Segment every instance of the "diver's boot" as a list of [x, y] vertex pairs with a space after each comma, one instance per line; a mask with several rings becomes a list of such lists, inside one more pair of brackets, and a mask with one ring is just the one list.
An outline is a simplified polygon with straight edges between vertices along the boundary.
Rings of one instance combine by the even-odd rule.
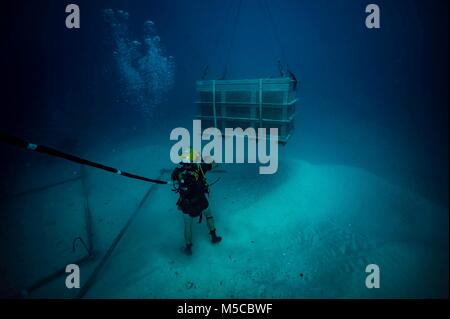
[[188, 244], [187, 243], [184, 249], [184, 253], [189, 256], [193, 255], [192, 254], [192, 243]]
[[217, 237], [216, 231], [215, 229], [210, 231], [211, 239], [212, 243], [219, 243], [222, 239], [222, 237], [218, 236]]

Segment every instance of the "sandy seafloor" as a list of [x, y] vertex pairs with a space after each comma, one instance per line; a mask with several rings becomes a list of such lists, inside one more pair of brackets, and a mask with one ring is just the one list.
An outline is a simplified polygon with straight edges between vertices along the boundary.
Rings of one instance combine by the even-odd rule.
[[[218, 171], [208, 173], [210, 181], [221, 178], [211, 189], [210, 208], [215, 216], [218, 232], [224, 239], [218, 246], [210, 243], [206, 223], [194, 224], [193, 257], [182, 255], [181, 249], [184, 243], [182, 217], [175, 204], [177, 198], [168, 185], [153, 185], [89, 168], [83, 170], [77, 165], [32, 154], [26, 172], [16, 179], [9, 195], [5, 195], [0, 202], [2, 214], [11, 214], [0, 227], [1, 260], [2, 296], [14, 295], [52, 272], [86, 254], [79, 242], [72, 251], [72, 240], [79, 235], [86, 239], [85, 204], [92, 213], [93, 242], [96, 256], [92, 261], [81, 265], [81, 282], [85, 282], [127, 220], [135, 211], [147, 192], [152, 189], [132, 223], [87, 292], [85, 298], [325, 298], [448, 297], [448, 208], [363, 169], [341, 165], [315, 164], [289, 156], [288, 151], [281, 147], [278, 173], [272, 176], [258, 174], [256, 165], [221, 165]], [[165, 169], [161, 178], [167, 180], [173, 167], [167, 156], [170, 145], [152, 145], [123, 143], [121, 147], [106, 152], [100, 148], [86, 152], [89, 158], [147, 176], [155, 178]], [[65, 288], [63, 276], [28, 294], [30, 298], [74, 297], [78, 291]], [[365, 286], [365, 266], [374, 263], [380, 266], [381, 288], [369, 290]], [[83, 193], [81, 178], [83, 174], [88, 196]], [[42, 187], [66, 180], [70, 181], [50, 188]]]

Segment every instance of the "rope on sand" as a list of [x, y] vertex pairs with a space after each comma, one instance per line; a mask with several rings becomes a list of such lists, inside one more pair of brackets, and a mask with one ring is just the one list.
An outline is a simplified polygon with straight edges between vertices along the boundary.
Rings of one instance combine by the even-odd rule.
[[[121, 240], [131, 224], [138, 214], [146, 201], [154, 189], [155, 189], [153, 184], [143, 197], [135, 211], [132, 214], [117, 236], [115, 238], [105, 254], [91, 275], [88, 279], [83, 287], [82, 286], [79, 293], [76, 298], [83, 298], [88, 291], [91, 287], [96, 279], [98, 275]], [[163, 176], [165, 170], [161, 170], [159, 178]]]

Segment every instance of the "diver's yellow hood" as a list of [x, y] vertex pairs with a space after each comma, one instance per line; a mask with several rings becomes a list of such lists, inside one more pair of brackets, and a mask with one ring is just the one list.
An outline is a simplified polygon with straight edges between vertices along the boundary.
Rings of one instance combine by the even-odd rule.
[[186, 163], [194, 163], [199, 161], [200, 159], [200, 153], [196, 150], [192, 148], [180, 155], [180, 158], [181, 162]]

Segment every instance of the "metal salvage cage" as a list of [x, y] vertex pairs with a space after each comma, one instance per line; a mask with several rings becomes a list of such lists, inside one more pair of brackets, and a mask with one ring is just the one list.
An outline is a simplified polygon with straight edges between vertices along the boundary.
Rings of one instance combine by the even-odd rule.
[[282, 77], [280, 78], [252, 79], [244, 80], [205, 80], [197, 81], [197, 101], [198, 113], [197, 118], [202, 120], [202, 127], [215, 127], [221, 130], [223, 134], [225, 128], [235, 128], [239, 127], [243, 129], [250, 127], [255, 129], [260, 128], [266, 128], [268, 133], [270, 128], [278, 128], [279, 140], [279, 144], [285, 144], [289, 139], [293, 132], [294, 127], [295, 109], [297, 100], [296, 95], [296, 81], [288, 77]]

